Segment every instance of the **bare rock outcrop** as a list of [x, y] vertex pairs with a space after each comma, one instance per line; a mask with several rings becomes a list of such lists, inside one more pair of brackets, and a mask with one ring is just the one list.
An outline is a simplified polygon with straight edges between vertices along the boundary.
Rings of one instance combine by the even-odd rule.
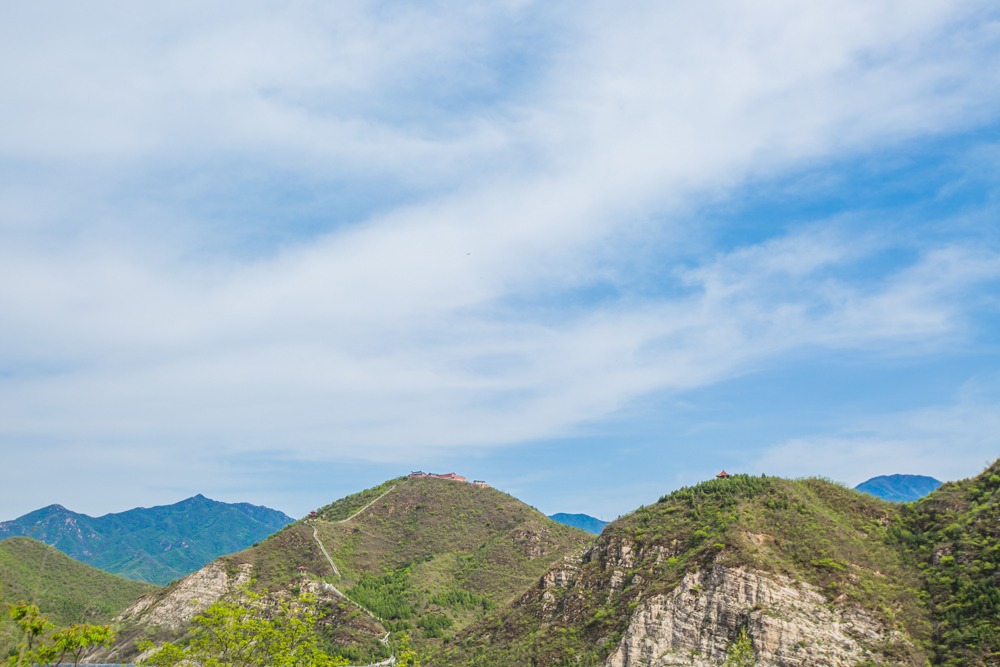
[[241, 565], [235, 577], [230, 577], [220, 562], [216, 561], [211, 563], [181, 580], [174, 588], [164, 595], [155, 593], [143, 596], [114, 620], [124, 623], [139, 623], [175, 631], [184, 627], [195, 617], [234, 588], [250, 582], [252, 565], [247, 564]]
[[865, 659], [883, 663], [882, 656], [872, 652], [871, 647], [886, 641], [904, 641], [898, 633], [890, 632], [858, 609], [829, 604], [813, 586], [777, 575], [741, 568], [717, 567], [690, 573], [670, 593], [646, 598], [635, 608], [625, 633], [606, 663], [607, 667], [660, 667], [673, 666], [710, 667], [724, 661], [728, 647], [741, 629], [747, 628], [760, 667], [852, 667]]
[[252, 564], [239, 565], [234, 577], [230, 575], [219, 561], [215, 561], [186, 577], [171, 588], [144, 595], [113, 620], [122, 630], [117, 643], [110, 648], [100, 647], [83, 657], [85, 663], [112, 663], [125, 661], [134, 662], [149, 653], [139, 653], [137, 646], [150, 633], [178, 633], [184, 630], [193, 618], [237, 587], [249, 583], [252, 575]]

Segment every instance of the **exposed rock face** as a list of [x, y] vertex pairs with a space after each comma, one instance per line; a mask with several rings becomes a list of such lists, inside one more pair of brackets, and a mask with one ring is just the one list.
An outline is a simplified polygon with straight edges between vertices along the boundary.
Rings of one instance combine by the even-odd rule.
[[552, 551], [552, 546], [549, 542], [549, 531], [543, 528], [539, 530], [531, 529], [520, 529], [512, 531], [511, 538], [520, 548], [522, 552], [527, 558], [532, 559], [543, 557]]
[[175, 631], [181, 629], [195, 617], [235, 587], [248, 583], [250, 579], [252, 566], [248, 565], [240, 566], [237, 576], [232, 581], [219, 562], [213, 562], [180, 581], [176, 587], [167, 594], [161, 597], [156, 594], [145, 595], [119, 616], [116, 621], [133, 623], [139, 621], [144, 625], [155, 626]]
[[84, 662], [95, 663], [115, 662], [127, 658], [132, 662], [146, 657], [148, 652], [137, 655], [137, 640], [142, 638], [142, 633], [137, 631], [143, 628], [156, 628], [175, 633], [184, 629], [192, 619], [238, 586], [250, 582], [252, 565], [241, 565], [235, 577], [230, 577], [220, 563], [216, 561], [189, 575], [167, 592], [159, 591], [142, 596], [132, 605], [116, 618], [115, 622], [129, 629], [112, 648], [99, 648], [84, 657]]
[[742, 628], [748, 628], [760, 667], [792, 667], [807, 666], [827, 667], [854, 666], [861, 660], [876, 659], [867, 648], [884, 641], [901, 641], [897, 633], [891, 633], [859, 610], [829, 605], [814, 587], [779, 576], [745, 569], [716, 566], [711, 569], [688, 574], [672, 592], [647, 598], [635, 609], [626, 632], [607, 662], [607, 667], [658, 667], [677, 665], [700, 667], [716, 666], [725, 659], [727, 648]]

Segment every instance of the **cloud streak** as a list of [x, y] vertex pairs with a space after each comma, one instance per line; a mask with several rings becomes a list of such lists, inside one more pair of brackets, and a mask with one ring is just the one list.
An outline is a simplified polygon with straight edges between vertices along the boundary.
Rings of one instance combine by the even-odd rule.
[[[912, 356], [969, 339], [969, 295], [995, 284], [1000, 267], [997, 250], [969, 239], [888, 238], [902, 225], [877, 219], [867, 235], [823, 217], [760, 238], [721, 243], [698, 219], [701, 210], [800, 169], [996, 123], [999, 47], [988, 3], [886, 2], [642, 3], [612, 11], [596, 3], [491, 3], [466, 7], [304, 3], [280, 10], [263, 3], [138, 8], [108, 1], [89, 10], [32, 5], [9, 9], [0, 29], [0, 124], [18, 131], [0, 134], [0, 169], [10, 177], [0, 193], [0, 439], [9, 443], [172, 450], [275, 451], [308, 460], [397, 460], [406, 452], [488, 447], [566, 436], [653, 392], [681, 392], [756, 371], [793, 352], [841, 350]], [[315, 196], [312, 227], [246, 253], [252, 218], [271, 230], [295, 227], [303, 216], [285, 181]], [[870, 273], [858, 268], [901, 246], [914, 252], [910, 260]], [[323, 204], [323, 192], [364, 192], [343, 209]]]

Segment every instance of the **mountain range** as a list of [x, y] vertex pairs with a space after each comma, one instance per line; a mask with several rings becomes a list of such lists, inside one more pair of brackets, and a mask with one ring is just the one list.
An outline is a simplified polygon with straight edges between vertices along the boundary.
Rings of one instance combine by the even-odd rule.
[[321, 635], [327, 650], [360, 665], [387, 659], [389, 648], [378, 641], [388, 632], [407, 632], [422, 652], [433, 651], [492, 610], [509, 604], [556, 562], [586, 547], [593, 537], [586, 532], [554, 521], [520, 501], [498, 490], [455, 481], [403, 477], [318, 508], [315, 515], [288, 526], [249, 549], [223, 557], [173, 585], [145, 597], [123, 615], [121, 640], [112, 652], [89, 657], [88, 662], [129, 662], [136, 655], [135, 641], [166, 630], [181, 638], [192, 617], [213, 601], [246, 583], [275, 595], [312, 594], [321, 612]]
[[231, 504], [214, 501], [199, 495], [171, 505], [136, 509], [95, 518], [73, 512], [59, 505], [52, 505], [29, 513], [15, 520], [0, 523], [0, 539], [15, 536], [27, 536], [52, 546], [74, 559], [110, 573], [131, 579], [162, 585], [193, 572], [220, 556], [242, 550], [295, 520], [279, 511], [246, 503]]
[[320, 631], [327, 650], [362, 665], [387, 659], [404, 631], [410, 636], [425, 666], [447, 667], [549, 665], [625, 667], [714, 666], [726, 660], [745, 635], [759, 667], [873, 667], [877, 665], [989, 665], [1000, 659], [1000, 596], [995, 575], [1000, 569], [1000, 460], [975, 478], [946, 484], [913, 503], [888, 502], [822, 478], [789, 479], [736, 475], [677, 490], [611, 523], [596, 537], [556, 522], [502, 492], [446, 480], [400, 478], [335, 502], [242, 552], [225, 556], [162, 590], [144, 596], [121, 615], [121, 641], [113, 651], [88, 657], [91, 662], [124, 662], [135, 656], [135, 641], [145, 637], [184, 638], [195, 614], [247, 584], [277, 597], [309, 593], [321, 616]]

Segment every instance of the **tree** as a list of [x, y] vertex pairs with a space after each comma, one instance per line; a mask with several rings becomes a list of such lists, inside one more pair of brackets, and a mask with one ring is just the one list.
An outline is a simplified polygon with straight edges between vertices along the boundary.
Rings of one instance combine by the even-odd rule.
[[[265, 593], [253, 593], [247, 586], [239, 589], [239, 598], [229, 601], [217, 601], [193, 619], [194, 628], [190, 642], [182, 647], [175, 643], [166, 643], [141, 663], [145, 667], [176, 667], [182, 663], [196, 667], [331, 667], [348, 664], [344, 659], [331, 657], [319, 648], [314, 630], [317, 619], [316, 611], [307, 603], [314, 602], [306, 596], [298, 599], [306, 605], [298, 606], [287, 600], [274, 601]], [[144, 650], [155, 649], [155, 645], [147, 642], [139, 646]]]
[[75, 667], [89, 650], [100, 645], [109, 646], [114, 640], [115, 634], [109, 626], [99, 626], [87, 624], [74, 625], [46, 634], [56, 627], [42, 614], [37, 606], [22, 603], [8, 605], [8, 615], [14, 622], [20, 633], [20, 637], [16, 650], [6, 661], [7, 667], [18, 667], [22, 665], [58, 665], [66, 663], [70, 657]]
[[395, 654], [397, 660], [396, 667], [420, 667], [420, 662], [417, 654], [410, 646], [410, 638], [408, 634], [404, 632], [398, 635], [399, 644]]
[[746, 629], [742, 629], [736, 640], [730, 645], [727, 651], [727, 657], [723, 667], [753, 667], [756, 663], [756, 659], [751, 639], [747, 634]]

